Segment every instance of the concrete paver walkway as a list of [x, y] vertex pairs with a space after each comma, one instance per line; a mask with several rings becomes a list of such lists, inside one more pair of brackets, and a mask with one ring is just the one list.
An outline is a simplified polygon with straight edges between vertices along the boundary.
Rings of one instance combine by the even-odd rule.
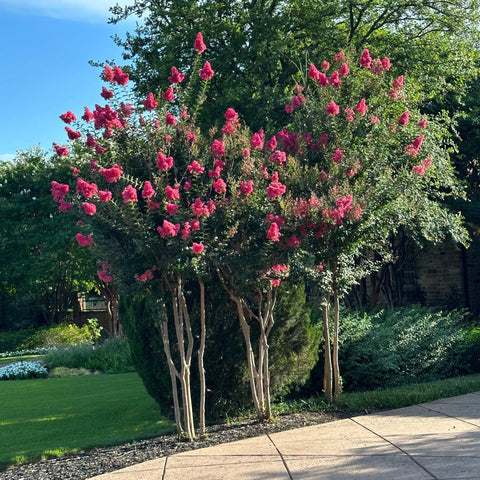
[[95, 480], [421, 480], [480, 479], [480, 391], [420, 405], [276, 433], [160, 458], [110, 473], [96, 476]]

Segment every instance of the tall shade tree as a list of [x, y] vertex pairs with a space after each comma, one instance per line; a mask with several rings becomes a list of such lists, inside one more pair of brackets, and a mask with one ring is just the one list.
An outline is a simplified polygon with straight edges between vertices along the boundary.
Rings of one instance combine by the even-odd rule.
[[157, 90], [173, 63], [184, 69], [190, 65], [192, 58], [185, 46], [191, 42], [198, 31], [202, 31], [208, 41], [211, 60], [216, 66], [216, 78], [212, 81], [212, 101], [203, 107], [208, 113], [205, 124], [209, 127], [223, 115], [227, 108], [234, 107], [253, 129], [285, 126], [286, 121], [281, 101], [288, 79], [298, 71], [298, 65], [305, 61], [305, 56], [315, 58], [328, 58], [341, 49], [356, 48], [360, 53], [364, 47], [375, 48], [379, 55], [388, 55], [395, 60], [396, 67], [416, 78], [421, 89], [431, 94], [426, 97], [441, 103], [447, 94], [463, 95], [461, 85], [476, 69], [479, 12], [477, 0], [432, 1], [428, 0], [397, 1], [385, 0], [300, 1], [296, 0], [278, 1], [223, 1], [203, 2], [190, 0], [156, 1], [136, 0], [129, 6], [112, 8], [112, 21], [117, 22], [132, 16], [141, 17], [137, 30], [127, 34], [126, 39], [116, 38], [117, 43], [124, 48], [124, 59], [130, 62], [131, 74], [142, 94]]
[[[40, 317], [37, 322], [51, 324], [64, 321], [76, 301], [77, 292], [82, 288], [91, 288], [94, 284], [90, 281], [92, 270], [90, 266], [91, 260], [85, 251], [81, 251], [72, 239], [73, 227], [52, 204], [49, 189], [50, 181], [56, 178], [66, 178], [70, 174], [68, 165], [59, 158], [48, 158], [44, 152], [37, 148], [27, 151], [19, 152], [13, 161], [0, 163], [0, 256], [1, 260], [0, 275], [0, 286], [2, 297], [11, 302], [17, 298], [32, 302], [34, 309]], [[34, 313], [30, 319], [24, 319], [27, 324], [36, 322]], [[6, 324], [5, 327], [18, 327], [23, 325]]]

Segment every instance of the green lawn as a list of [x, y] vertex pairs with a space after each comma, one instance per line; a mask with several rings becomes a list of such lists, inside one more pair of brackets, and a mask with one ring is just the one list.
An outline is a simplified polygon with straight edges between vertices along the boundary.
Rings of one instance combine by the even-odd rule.
[[155, 402], [147, 393], [139, 376], [135, 372], [126, 374], [87, 376], [44, 379], [5, 381], [0, 382], [0, 467], [80, 451], [97, 446], [105, 446], [132, 441], [174, 431], [174, 425], [161, 416]]
[[40, 355], [27, 355], [23, 356], [17, 356], [0, 358], [0, 367], [4, 364], [9, 364], [14, 362], [25, 361], [34, 361], [39, 360], [44, 356]]

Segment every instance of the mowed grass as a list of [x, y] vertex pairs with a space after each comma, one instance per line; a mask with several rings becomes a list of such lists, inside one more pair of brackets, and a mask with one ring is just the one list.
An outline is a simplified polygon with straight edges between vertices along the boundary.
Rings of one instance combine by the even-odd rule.
[[39, 360], [43, 357], [40, 355], [26, 355], [24, 356], [16, 356], [0, 358], [0, 366], [4, 365], [5, 364], [10, 364], [15, 362], [24, 361], [34, 361]]
[[0, 381], [0, 468], [21, 463], [78, 452], [97, 446], [106, 446], [129, 442], [174, 431], [174, 425], [161, 416], [155, 401], [148, 395], [139, 376], [135, 373], [9, 381]]

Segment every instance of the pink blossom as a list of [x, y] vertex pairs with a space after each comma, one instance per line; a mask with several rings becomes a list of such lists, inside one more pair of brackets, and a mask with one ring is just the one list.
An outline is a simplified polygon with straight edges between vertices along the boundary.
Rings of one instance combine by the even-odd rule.
[[89, 147], [95, 147], [95, 146], [97, 143], [94, 137], [89, 133], [87, 133], [87, 139], [85, 143], [86, 146]]
[[167, 200], [176, 200], [180, 198], [180, 195], [179, 190], [168, 185], [165, 189], [166, 195]]
[[269, 158], [269, 162], [270, 161], [279, 165], [286, 163], [287, 158], [286, 153], [279, 150], [275, 150]]
[[276, 223], [280, 229], [282, 227], [285, 225], [285, 219], [282, 217], [278, 215], [268, 214], [265, 219], [265, 221], [272, 223]]
[[72, 171], [72, 175], [75, 177], [76, 177], [81, 173], [80, 169], [79, 169], [76, 167], [75, 166], [71, 166], [70, 169]]
[[179, 208], [180, 207], [176, 204], [172, 203], [167, 203], [166, 206], [166, 210], [167, 212], [170, 216], [178, 212]]
[[54, 150], [55, 149], [57, 155], [60, 156], [68, 156], [69, 153], [67, 148], [63, 146], [59, 145], [57, 145], [54, 141], [53, 146]]
[[204, 168], [197, 160], [193, 160], [191, 164], [187, 166], [188, 171], [191, 173], [201, 174], [204, 172]]
[[314, 80], [317, 80], [319, 76], [320, 73], [318, 69], [316, 68], [314, 64], [310, 64], [308, 73], [308, 77]]
[[328, 78], [325, 73], [321, 72], [320, 72], [317, 79], [317, 84], [320, 86], [327, 86], [329, 82]]
[[424, 137], [425, 136], [421, 135], [415, 139], [412, 143], [406, 146], [404, 150], [408, 155], [415, 156], [417, 155], [422, 144]]
[[222, 169], [219, 167], [217, 167], [213, 170], [209, 171], [210, 172], [208, 174], [210, 178], [219, 178], [221, 174]]
[[325, 145], [327, 144], [329, 140], [329, 136], [328, 133], [324, 133], [320, 135], [319, 142], [320, 145]]
[[97, 143], [94, 148], [95, 148], [95, 152], [99, 155], [102, 155], [107, 149], [101, 145]]
[[368, 107], [364, 98], [362, 98], [360, 102], [357, 104], [355, 108], [356, 112], [363, 116], [365, 115], [368, 109]]
[[90, 198], [94, 196], [98, 191], [98, 186], [94, 183], [90, 183], [86, 181], [79, 177], [77, 181], [76, 191], [81, 193], [83, 194], [85, 198]]
[[342, 64], [339, 70], [339, 74], [343, 77], [346, 77], [350, 72], [350, 70], [347, 64], [348, 63], [342, 63]]
[[79, 131], [75, 131], [70, 128], [71, 127], [66, 126], [65, 129], [67, 133], [67, 135], [70, 140], [74, 140], [79, 138], [81, 137], [81, 133]]
[[226, 188], [227, 186], [224, 180], [220, 178], [219, 179], [213, 182], [212, 185], [214, 189], [217, 194], [222, 194], [226, 192]]
[[206, 206], [210, 214], [211, 214], [216, 210], [216, 206], [213, 200], [209, 199], [206, 205]]
[[192, 229], [191, 228], [190, 222], [186, 221], [184, 224], [184, 226], [181, 232], [181, 236], [183, 240], [187, 239], [191, 234]]
[[245, 181], [240, 182], [240, 191], [241, 193], [247, 195], [245, 196], [250, 196], [250, 195], [253, 191], [253, 180], [249, 180], [245, 182]]
[[117, 164], [115, 164], [110, 168], [103, 168], [99, 170], [99, 173], [105, 178], [107, 182], [112, 183], [116, 182], [122, 176], [123, 172], [123, 168]]
[[421, 128], [425, 129], [427, 127], [427, 123], [428, 123], [427, 119], [422, 119], [418, 122], [418, 126]]
[[286, 113], [291, 114], [293, 112], [293, 108], [290, 104], [286, 104], [288, 105], [285, 105], [285, 109]]
[[410, 111], [407, 110], [400, 115], [398, 119], [398, 123], [400, 126], [404, 126], [408, 124], [409, 120]]
[[84, 107], [84, 114], [82, 117], [83, 120], [88, 123], [89, 122], [94, 118], [93, 114], [89, 109], [88, 107]]
[[333, 60], [335, 62], [343, 62], [345, 59], [345, 52], [342, 50], [341, 50], [336, 54], [334, 55]]
[[110, 283], [113, 281], [113, 277], [112, 276], [108, 274], [108, 272], [97, 270], [97, 274], [99, 279], [105, 283]]
[[192, 245], [192, 247], [193, 253], [197, 254], [201, 254], [203, 252], [204, 248], [204, 247], [203, 243], [195, 243], [195, 241]]
[[138, 281], [145, 283], [149, 280], [151, 280], [154, 278], [153, 273], [150, 269], [147, 269], [142, 275], [135, 274], [134, 278]]
[[238, 121], [238, 113], [232, 108], [228, 108], [224, 116], [226, 120], [236, 122]]
[[431, 166], [432, 162], [432, 158], [430, 157], [426, 158], [422, 163], [422, 165], [426, 168], [424, 169], [428, 169]]
[[158, 103], [155, 99], [154, 95], [150, 92], [147, 97], [143, 102], [144, 107], [148, 110], [153, 110], [157, 108], [158, 107]]
[[242, 151], [242, 156], [246, 158], [249, 158], [250, 156], [250, 150], [248, 148], [244, 148]]
[[167, 101], [171, 102], [175, 99], [173, 87], [170, 86], [162, 95], [162, 99]]
[[320, 263], [317, 267], [317, 268], [319, 271], [323, 271], [324, 270], [324, 266], [321, 264]]
[[380, 119], [376, 116], [372, 116], [370, 120], [370, 123], [373, 124], [380, 123]]
[[193, 231], [196, 231], [200, 229], [200, 223], [198, 219], [193, 219], [190, 223], [192, 232]]
[[412, 167], [412, 173], [414, 173], [420, 176], [423, 176], [425, 172], [425, 167], [422, 165], [416, 165]]
[[107, 64], [104, 68], [102, 74], [103, 81], [112, 82], [114, 78], [114, 73], [111, 67]]
[[200, 198], [197, 198], [193, 204], [191, 206], [193, 214], [198, 217], [204, 214], [204, 205]]
[[201, 32], [198, 32], [196, 38], [194, 42], [194, 50], [199, 54], [203, 53], [206, 49], [206, 46], [203, 40], [203, 36]]
[[263, 147], [263, 141], [264, 141], [261, 134], [259, 132], [255, 132], [257, 133], [254, 133], [250, 141], [250, 145], [252, 149], [256, 149], [261, 150]]
[[160, 151], [157, 155], [158, 160], [157, 165], [157, 167], [161, 170], [166, 170], [172, 167], [174, 162], [172, 157], [167, 157], [161, 152]]
[[113, 98], [114, 94], [113, 91], [108, 90], [107, 88], [103, 86], [102, 89], [101, 96], [105, 99], [107, 100]]
[[147, 199], [147, 205], [150, 211], [156, 210], [160, 208], [160, 203], [154, 202], [150, 199]]
[[172, 67], [171, 70], [171, 74], [168, 78], [168, 80], [172, 83], [177, 84], [182, 82], [185, 76], [185, 74], [180, 73], [176, 67]]
[[404, 87], [404, 76], [402, 75], [398, 77], [393, 81], [392, 88], [395, 90], [403, 89]]
[[206, 81], [213, 77], [214, 73], [213, 69], [208, 61], [206, 61], [203, 67], [199, 70], [199, 74], [202, 80]]
[[52, 185], [51, 191], [53, 198], [54, 202], [60, 202], [61, 199], [62, 201], [69, 191], [69, 185], [65, 184], [61, 184], [55, 181], [51, 181], [51, 187]]
[[165, 120], [165, 124], [168, 125], [177, 125], [177, 121], [175, 117], [169, 112], [167, 112]]
[[98, 193], [100, 202], [105, 203], [109, 202], [112, 198], [112, 192], [110, 191], [99, 191]]
[[82, 202], [82, 207], [83, 207], [86, 214], [89, 215], [94, 215], [96, 212], [96, 205], [88, 202]]
[[180, 231], [181, 225], [179, 224], [174, 224], [166, 220], [163, 220], [163, 226], [161, 227], [157, 227], [157, 230], [159, 234], [160, 234], [162, 238], [169, 236], [175, 237], [178, 233]]
[[78, 233], [77, 233], [75, 237], [77, 241], [80, 246], [88, 246], [93, 243], [93, 239], [91, 235], [86, 236], [82, 234]]
[[144, 186], [141, 194], [143, 199], [148, 199], [154, 196], [155, 195], [155, 191], [150, 181], [145, 181], [144, 184]]
[[336, 149], [332, 157], [332, 160], [337, 163], [341, 163], [343, 160], [343, 155], [340, 149]]
[[66, 123], [69, 124], [76, 120], [76, 116], [71, 111], [67, 111], [66, 113], [60, 115], [60, 119]]
[[384, 57], [386, 58], [382, 59], [382, 65], [385, 71], [389, 71], [391, 67], [391, 62], [389, 58], [388, 57]]
[[68, 211], [73, 209], [73, 204], [69, 202], [67, 202], [62, 199], [60, 199], [59, 202], [59, 207], [58, 207], [60, 211]]
[[327, 107], [325, 111], [327, 115], [334, 116], [340, 113], [340, 109], [336, 103], [332, 100], [328, 106]]
[[130, 117], [134, 110], [134, 106], [130, 103], [124, 104], [126, 103], [122, 102], [120, 104], [120, 109], [119, 109], [121, 113], [124, 117]]
[[340, 72], [336, 71], [329, 77], [328, 82], [329, 84], [338, 89], [341, 85], [341, 82], [339, 78], [339, 73]]
[[124, 86], [128, 83], [129, 79], [129, 75], [128, 73], [124, 73], [120, 67], [118, 66], [114, 66], [114, 71], [113, 69], [114, 76], [113, 81], [117, 83], [119, 85]]
[[274, 242], [278, 242], [280, 239], [281, 235], [278, 224], [276, 223], [271, 223], [268, 231], [267, 234], [266, 238]]
[[294, 95], [292, 98], [291, 103], [294, 108], [297, 108], [302, 104], [306, 103], [306, 100], [304, 96], [302, 95]]
[[324, 60], [325, 61], [322, 61], [321, 65], [321, 69], [323, 72], [327, 72], [328, 71], [330, 67], [330, 63], [329, 62]]
[[124, 204], [125, 203], [133, 202], [137, 202], [138, 201], [136, 189], [131, 185], [129, 185], [123, 190], [122, 195]]
[[274, 199], [279, 196], [285, 193], [286, 191], [286, 186], [278, 181], [278, 174], [276, 171], [273, 175], [272, 173], [271, 181], [270, 185], [266, 188], [267, 195], [269, 199]]
[[286, 242], [289, 247], [294, 248], [299, 248], [301, 244], [300, 240], [294, 235], [293, 235], [289, 237]]
[[345, 119], [346, 117], [347, 121], [352, 122], [354, 121], [354, 117], [355, 113], [353, 109], [348, 107], [346, 108], [345, 109]]
[[280, 286], [281, 282], [281, 280], [279, 279], [270, 279], [270, 284], [271, 282], [272, 287], [276, 288]]
[[362, 66], [368, 69], [369, 69], [371, 65], [372, 59], [370, 56], [369, 51], [368, 49], [364, 49], [361, 57], [359, 63]]
[[216, 139], [214, 139], [211, 146], [211, 151], [214, 156], [217, 157], [221, 157], [226, 154], [225, 153], [225, 148], [222, 140]]
[[185, 191], [187, 191], [191, 189], [192, 188], [192, 184], [191, 181], [187, 180], [187, 182], [186, 180], [183, 187]]
[[272, 136], [268, 142], [267, 143], [267, 149], [268, 149], [273, 152], [276, 149], [277, 145], [277, 141], [276, 136]]

